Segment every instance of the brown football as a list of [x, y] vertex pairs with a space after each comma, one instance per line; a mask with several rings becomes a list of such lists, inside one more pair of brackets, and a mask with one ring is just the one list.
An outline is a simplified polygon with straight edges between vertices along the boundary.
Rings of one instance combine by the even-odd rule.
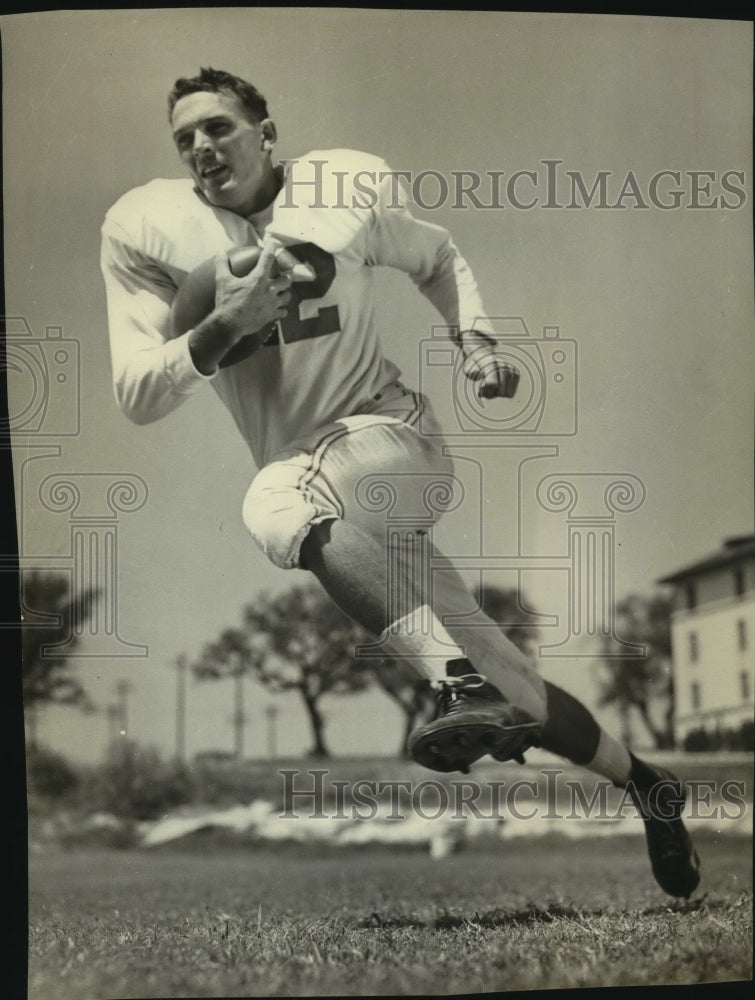
[[[179, 288], [171, 306], [171, 338], [176, 338], [194, 327], [215, 308], [215, 257], [211, 257], [189, 273]], [[237, 277], [242, 277], [250, 273], [256, 265], [263, 249], [257, 245], [231, 249], [227, 255], [231, 272]], [[235, 344], [218, 364], [221, 368], [241, 361], [259, 347], [259, 331], [253, 331]], [[273, 263], [273, 274], [277, 268]]]

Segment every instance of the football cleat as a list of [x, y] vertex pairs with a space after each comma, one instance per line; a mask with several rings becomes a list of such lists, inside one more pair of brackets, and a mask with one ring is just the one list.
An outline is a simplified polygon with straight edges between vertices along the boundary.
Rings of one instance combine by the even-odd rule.
[[472, 668], [468, 660], [458, 660], [448, 664], [449, 677], [437, 682], [439, 709], [437, 718], [415, 730], [409, 737], [408, 748], [413, 759], [427, 768], [442, 772], [458, 771], [467, 774], [471, 764], [488, 754], [500, 761], [515, 760], [524, 763], [524, 751], [537, 742], [541, 725], [525, 711], [506, 701], [500, 691], [479, 674], [474, 672], [458, 673]]
[[660, 887], [671, 896], [689, 898], [700, 882], [700, 860], [681, 818], [686, 798], [682, 783], [671, 772], [659, 767], [652, 767], [632, 755], [633, 767], [627, 788], [644, 821], [647, 845], [653, 874]]

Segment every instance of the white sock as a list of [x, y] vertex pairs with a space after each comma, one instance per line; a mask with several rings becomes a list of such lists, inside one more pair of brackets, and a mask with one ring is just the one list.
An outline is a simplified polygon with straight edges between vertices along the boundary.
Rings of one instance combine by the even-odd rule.
[[450, 636], [440, 621], [427, 604], [413, 609], [410, 613], [391, 624], [381, 635], [381, 640], [390, 651], [398, 658], [410, 661], [420, 673], [431, 681], [447, 679], [446, 665], [449, 660], [465, 657], [465, 652]]
[[608, 778], [618, 785], [625, 785], [629, 778], [632, 766], [629, 750], [601, 728], [598, 746], [593, 760], [586, 765], [587, 769]]

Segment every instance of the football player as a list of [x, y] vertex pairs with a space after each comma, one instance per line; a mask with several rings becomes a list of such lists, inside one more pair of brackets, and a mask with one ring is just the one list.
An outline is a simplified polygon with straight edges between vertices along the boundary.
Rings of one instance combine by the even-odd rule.
[[[243, 504], [243, 518], [254, 540], [277, 567], [309, 569], [342, 610], [381, 639], [392, 655], [408, 659], [438, 688], [439, 715], [410, 736], [410, 752], [420, 763], [440, 771], [462, 770], [487, 753], [499, 760], [520, 759], [527, 747], [538, 745], [628, 788], [643, 813], [652, 868], [659, 884], [671, 895], [689, 897], [699, 882], [698, 859], [681, 819], [685, 795], [674, 776], [643, 763], [611, 737], [572, 696], [541, 678], [532, 665], [481, 610], [461, 576], [434, 551], [422, 524], [405, 534], [386, 559], [385, 523], [357, 489], [366, 475], [449, 477], [451, 471], [428, 400], [402, 383], [399, 369], [383, 355], [375, 330], [375, 267], [388, 266], [406, 273], [454, 332], [464, 376], [474, 381], [480, 397], [514, 397], [520, 372], [499, 358], [472, 273], [445, 229], [414, 218], [398, 196], [395, 176], [380, 158], [351, 150], [316, 150], [284, 165], [273, 162], [276, 131], [263, 96], [251, 84], [225, 72], [204, 68], [197, 77], [178, 79], [168, 98], [173, 143], [189, 176], [184, 180], [155, 180], [124, 195], [107, 214], [102, 230], [102, 268], [106, 286], [114, 388], [119, 406], [132, 421], [146, 423], [165, 416], [208, 382], [230, 411], [259, 468]], [[436, 574], [417, 573], [417, 563], [432, 557]]]

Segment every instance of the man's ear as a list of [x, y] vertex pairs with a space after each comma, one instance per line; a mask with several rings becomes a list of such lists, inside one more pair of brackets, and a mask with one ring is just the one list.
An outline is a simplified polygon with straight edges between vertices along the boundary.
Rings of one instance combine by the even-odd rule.
[[262, 148], [268, 150], [272, 149], [277, 139], [277, 130], [274, 123], [271, 119], [267, 118], [260, 122], [260, 127], [262, 135]]

